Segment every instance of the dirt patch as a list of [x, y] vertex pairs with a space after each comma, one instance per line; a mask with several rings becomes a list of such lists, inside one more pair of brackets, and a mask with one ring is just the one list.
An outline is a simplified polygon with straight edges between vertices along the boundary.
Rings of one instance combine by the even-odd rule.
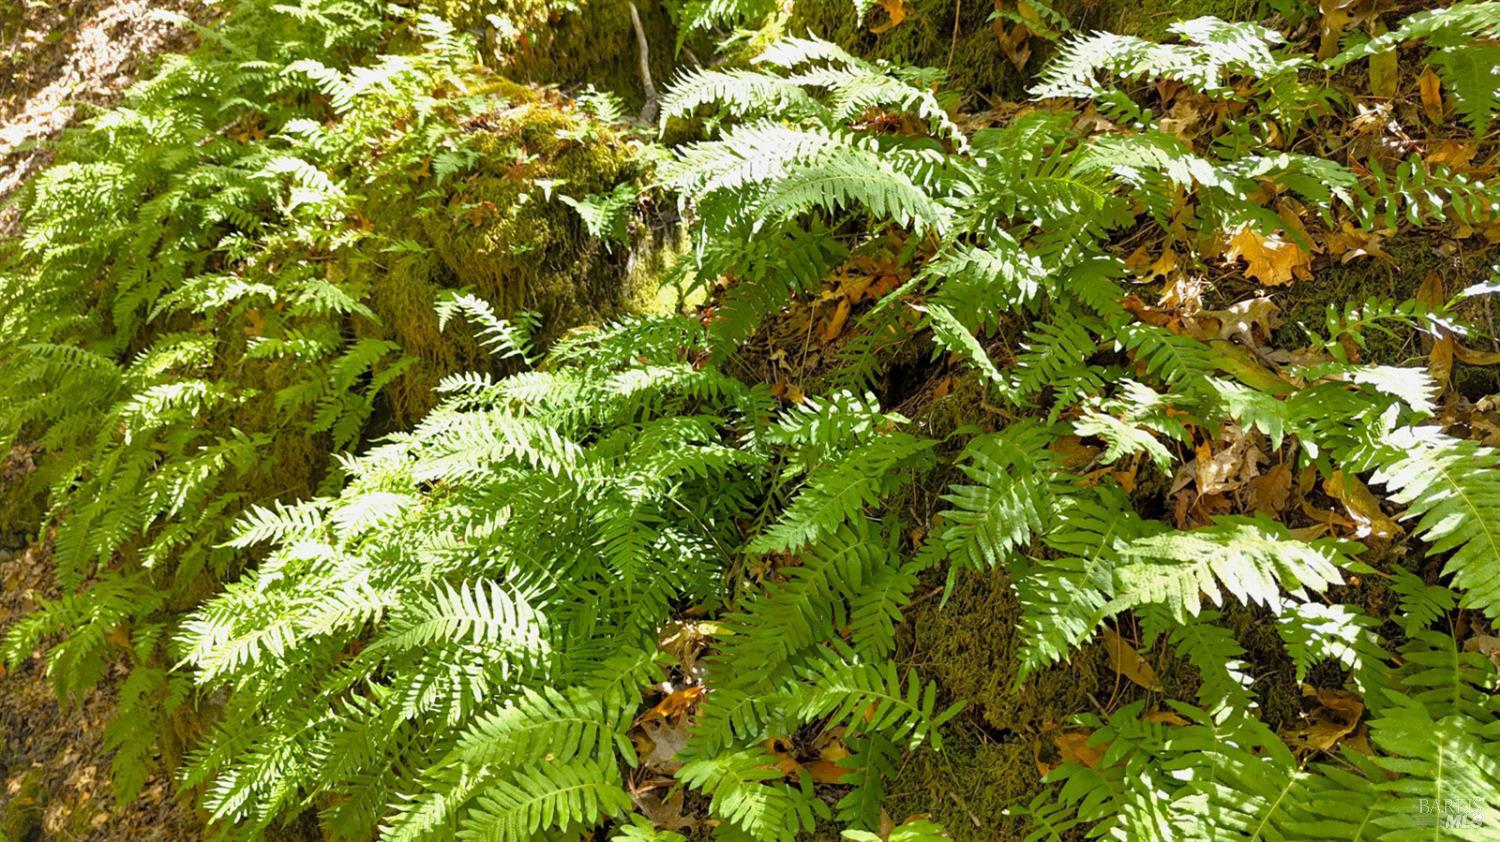
[[28, 0], [0, 0], [0, 236], [14, 227], [15, 209], [4, 206], [7, 198], [52, 158], [49, 152], [36, 144], [54, 138], [92, 106], [113, 102], [154, 55], [181, 47], [190, 39], [190, 31], [169, 16], [174, 11], [202, 21], [212, 12], [205, 0], [85, 0], [63, 3], [39, 3]]

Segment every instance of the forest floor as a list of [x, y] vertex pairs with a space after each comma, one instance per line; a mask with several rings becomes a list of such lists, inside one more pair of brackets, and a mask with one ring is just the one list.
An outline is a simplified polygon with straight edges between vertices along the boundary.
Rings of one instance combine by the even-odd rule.
[[[0, 838], [10, 842], [33, 842], [37, 840], [180, 840], [200, 838], [202, 824], [189, 807], [173, 797], [174, 784], [160, 774], [149, 779], [138, 799], [117, 808], [111, 789], [104, 732], [125, 667], [102, 681], [99, 691], [72, 703], [60, 704], [45, 673], [45, 661], [31, 658], [14, 672], [0, 672], [0, 815]], [[59, 595], [43, 548], [32, 545], [0, 550], [0, 625], [8, 626], [33, 609], [39, 599]]]
[[14, 225], [14, 211], [4, 201], [52, 158], [49, 152], [36, 144], [56, 137], [90, 107], [111, 103], [135, 79], [144, 59], [182, 48], [192, 36], [189, 29], [171, 17], [175, 13], [202, 20], [211, 14], [211, 5], [203, 0], [80, 0], [63, 3], [47, 3], [34, 0], [0, 0], [0, 234]]
[[[1100, 643], [1086, 648], [1071, 665], [1049, 672], [1025, 697], [1009, 693], [1009, 680], [1015, 669], [1014, 600], [1002, 575], [965, 578], [940, 611], [934, 598], [915, 608], [902, 633], [901, 661], [937, 678], [947, 695], [972, 700], [972, 708], [954, 723], [950, 751], [917, 754], [904, 761], [892, 785], [893, 802], [913, 814], [932, 812], [956, 826], [969, 822], [978, 837], [1014, 832], [999, 810], [1033, 795], [1044, 772], [1077, 746], [1077, 734], [1059, 725], [1075, 712], [1116, 707], [1121, 699], [1146, 694]], [[0, 0], [0, 237], [14, 231], [14, 211], [5, 200], [51, 159], [47, 150], [36, 147], [129, 86], [150, 56], [180, 48], [192, 38], [189, 28], [162, 18], [160, 11], [178, 11], [202, 21], [214, 12], [205, 0], [85, 0], [47, 4], [33, 0]], [[123, 673], [108, 676], [96, 694], [60, 705], [45, 675], [45, 661], [34, 657], [13, 673], [0, 670], [0, 842], [39, 840], [200, 839], [203, 820], [173, 796], [174, 783], [163, 775], [149, 779], [140, 798], [118, 809], [111, 794], [104, 731]], [[1413, 293], [1426, 275], [1463, 279], [1500, 258], [1500, 227], [1468, 241], [1423, 235], [1386, 243], [1379, 261], [1352, 245], [1316, 257], [1323, 285], [1278, 292], [1279, 334], [1261, 336], [1268, 353], [1297, 346], [1296, 322], [1315, 322], [1330, 301], [1356, 300], [1387, 280], [1399, 299]], [[1270, 475], [1284, 483], [1277, 508], [1296, 509], [1329, 529], [1346, 525], [1340, 503], [1309, 485], [1292, 494], [1293, 473], [1235, 441], [1220, 448], [1236, 470], [1217, 495], [1187, 482], [1205, 483], [1205, 473], [1177, 478], [1151, 477], [1162, 509], [1179, 498], [1247, 496]], [[756, 375], [786, 390], [814, 378], [823, 348], [806, 353], [815, 329], [832, 344], [840, 334], [827, 311], [840, 303], [834, 289], [820, 301], [790, 311], [751, 356], [768, 369]], [[29, 536], [0, 534], [0, 630], [9, 626], [44, 598], [60, 595], [45, 553]], [[1321, 703], [1304, 697], [1289, 661], [1277, 650], [1252, 648], [1257, 693], [1271, 725], [1292, 729]], [[1500, 383], [1493, 369], [1458, 365], [1449, 411], [1471, 429], [1500, 431], [1500, 414], [1491, 395]], [[899, 409], [916, 418], [961, 384], [943, 373], [914, 384], [888, 384], [893, 396], [910, 400]], [[1434, 134], [1432, 149], [1468, 162], [1477, 156], [1486, 171], [1494, 164], [1492, 149], [1474, 150]], [[1149, 665], [1178, 696], [1190, 695], [1192, 687], [1178, 681], [1180, 664], [1159, 660]], [[1362, 159], [1380, 133], [1345, 130], [1350, 162]], [[1140, 248], [1139, 274], [1150, 281], [1172, 254]], [[1431, 348], [1388, 348], [1389, 362], [1421, 363]], [[24, 452], [0, 460], [0, 490], [8, 472], [28, 470]], [[1236, 619], [1271, 630], [1266, 617], [1247, 612]], [[1402, 81], [1408, 103], [1419, 103], [1413, 78]], [[1492, 313], [1472, 314], [1493, 331]], [[1421, 117], [1410, 113], [1405, 123], [1421, 126]], [[1272, 333], [1269, 315], [1260, 332]], [[775, 360], [799, 360], [778, 368]]]

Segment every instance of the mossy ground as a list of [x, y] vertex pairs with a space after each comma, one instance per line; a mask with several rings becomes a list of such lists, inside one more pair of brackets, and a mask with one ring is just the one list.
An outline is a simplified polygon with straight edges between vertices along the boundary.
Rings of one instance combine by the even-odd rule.
[[[1445, 296], [1452, 297], [1462, 289], [1490, 278], [1500, 261], [1500, 247], [1480, 240], [1454, 241], [1430, 232], [1416, 231], [1393, 238], [1382, 246], [1390, 258], [1364, 257], [1348, 263], [1331, 262], [1310, 282], [1298, 283], [1274, 294], [1284, 323], [1272, 338], [1274, 347], [1289, 348], [1307, 343], [1307, 329], [1324, 332], [1328, 306], [1342, 308], [1375, 297], [1401, 302], [1415, 297], [1425, 278], [1432, 274], [1442, 280]], [[1389, 365], [1424, 365], [1431, 349], [1431, 342], [1406, 330], [1389, 334], [1371, 331], [1365, 335], [1365, 345], [1360, 350], [1364, 361]], [[1473, 401], [1500, 391], [1500, 367], [1470, 365], [1455, 360], [1452, 373], [1453, 391]], [[1488, 302], [1489, 295], [1459, 304], [1457, 315], [1475, 329], [1476, 335], [1465, 342], [1482, 351], [1497, 351], [1495, 317]]]
[[634, 139], [588, 115], [564, 97], [547, 90], [493, 78], [484, 87], [495, 103], [463, 127], [477, 156], [475, 167], [436, 184], [429, 179], [398, 201], [383, 196], [363, 210], [381, 241], [416, 243], [420, 248], [384, 251], [365, 248], [347, 255], [347, 270], [354, 284], [369, 291], [369, 303], [380, 322], [359, 326], [363, 334], [393, 340], [418, 361], [385, 394], [391, 416], [379, 426], [397, 429], [421, 417], [437, 398], [431, 389], [442, 376], [463, 370], [487, 370], [496, 364], [460, 324], [440, 331], [433, 305], [444, 290], [469, 289], [488, 301], [502, 318], [530, 310], [541, 317], [535, 341], [543, 347], [567, 330], [652, 306], [656, 293], [655, 280], [673, 237], [635, 221], [629, 243], [612, 243], [590, 236], [576, 211], [557, 198], [606, 192], [641, 175]]

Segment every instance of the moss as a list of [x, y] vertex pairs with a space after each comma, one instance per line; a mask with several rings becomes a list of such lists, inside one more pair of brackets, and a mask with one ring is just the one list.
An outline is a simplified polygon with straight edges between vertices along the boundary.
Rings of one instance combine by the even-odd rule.
[[891, 814], [898, 819], [914, 813], [932, 813], [959, 839], [1018, 838], [1018, 821], [1001, 815], [1006, 808], [1027, 802], [1041, 787], [1034, 754], [1045, 730], [1066, 722], [1074, 713], [1093, 709], [1092, 696], [1101, 690], [1108, 695], [1113, 674], [1097, 646], [1082, 650], [1068, 663], [1035, 673], [1020, 687], [1013, 686], [1018, 669], [1017, 650], [1022, 633], [1017, 624], [1019, 606], [1003, 568], [960, 576], [946, 604], [930, 601], [910, 610], [902, 630], [902, 662], [911, 665], [923, 678], [936, 681], [945, 700], [965, 699], [969, 707], [948, 729], [942, 752], [925, 751], [910, 757], [888, 784]]
[[924, 749], [909, 756], [886, 786], [885, 810], [898, 822], [909, 816], [928, 813], [948, 830], [952, 838], [961, 842], [991, 842], [998, 839], [1018, 839], [1024, 835], [1025, 820], [1003, 815], [1006, 809], [1027, 803], [1043, 788], [1032, 740], [1013, 734], [997, 739], [975, 727], [950, 727], [941, 752]]
[[0, 809], [0, 839], [9, 842], [29, 842], [43, 838], [42, 817], [46, 797], [41, 785], [41, 775], [35, 771], [29, 771], [6, 781], [7, 787], [3, 805]]
[[1021, 839], [1024, 830], [1021, 820], [1002, 815], [1006, 809], [1028, 803], [1042, 788], [1037, 762], [1057, 763], [1056, 748], [1051, 736], [1082, 712], [1111, 711], [1134, 700], [1172, 698], [1193, 702], [1199, 682], [1197, 671], [1182, 658], [1144, 650], [1165, 690], [1154, 694], [1117, 675], [1102, 644], [1085, 645], [1064, 663], [1033, 673], [1017, 687], [1018, 651], [1024, 632], [1018, 626], [1019, 604], [1004, 568], [961, 574], [945, 604], [932, 600], [911, 607], [901, 628], [899, 660], [939, 686], [942, 704], [961, 699], [967, 702], [966, 710], [946, 728], [943, 751], [925, 750], [908, 758], [887, 783], [889, 811], [896, 820], [918, 813], [931, 813], [959, 840]]
[[[493, 3], [480, 0], [435, 0], [438, 12], [462, 28], [484, 32], [485, 51], [501, 72], [520, 81], [544, 83], [567, 87], [587, 83], [615, 93], [638, 108], [645, 97], [638, 66], [638, 49], [630, 15], [631, 0], [577, 0], [565, 4], [538, 0], [502, 0]], [[649, 45], [653, 80], [660, 91], [671, 75], [676, 34], [670, 17], [661, 3], [638, 0], [636, 4]], [[497, 28], [488, 17], [492, 15], [503, 24]]]
[[[1362, 302], [1376, 296], [1401, 302], [1415, 297], [1423, 280], [1431, 273], [1443, 279], [1447, 296], [1492, 274], [1490, 267], [1500, 262], [1500, 246], [1462, 249], [1430, 231], [1414, 231], [1389, 240], [1383, 246], [1392, 259], [1364, 258], [1345, 264], [1330, 263], [1312, 282], [1298, 283], [1274, 294], [1285, 322], [1272, 337], [1273, 347], [1292, 348], [1307, 345], [1307, 329], [1324, 335], [1328, 305], [1341, 309], [1353, 302]], [[1363, 361], [1377, 364], [1423, 366], [1431, 346], [1414, 332], [1398, 330], [1389, 334], [1368, 330], [1361, 353]], [[1455, 360], [1452, 381], [1455, 391], [1472, 399], [1500, 392], [1500, 366], [1471, 366]], [[1459, 306], [1458, 316], [1479, 329], [1483, 343], [1469, 343], [1490, 351], [1489, 339], [1496, 335], [1493, 317], [1481, 296]]]
[[1252, 690], [1260, 707], [1260, 719], [1274, 730], [1294, 726], [1300, 718], [1302, 707], [1302, 695], [1294, 664], [1287, 655], [1274, 617], [1263, 609], [1234, 605], [1225, 611], [1226, 622], [1246, 652], [1245, 661], [1251, 665], [1254, 678]]
[[577, 197], [603, 192], [641, 176], [634, 139], [598, 121], [555, 92], [521, 84], [491, 75], [473, 85], [494, 104], [467, 122], [468, 142], [478, 154], [474, 169], [439, 183], [429, 177], [412, 184], [380, 185], [360, 212], [375, 234], [373, 242], [416, 242], [422, 249], [387, 250], [368, 246], [341, 255], [347, 286], [360, 290], [379, 321], [357, 323], [359, 336], [392, 340], [417, 361], [383, 392], [382, 410], [372, 427], [375, 433], [409, 426], [434, 405], [436, 382], [452, 372], [502, 368], [462, 325], [440, 330], [434, 306], [443, 290], [467, 288], [489, 301], [502, 318], [523, 310], [538, 311], [543, 322], [535, 340], [543, 346], [571, 328], [657, 307], [657, 282], [667, 256], [682, 248], [677, 230], [655, 231], [632, 219], [629, 244], [606, 243], [587, 234], [576, 211], [556, 198], [561, 194]]
[[[1026, 87], [1053, 51], [1050, 44], [1035, 36], [1029, 41], [1033, 52], [1024, 69], [1018, 71], [1002, 49], [989, 20], [996, 5], [949, 0], [906, 0], [907, 17], [892, 29], [876, 34], [869, 30], [885, 17], [877, 5], [864, 22], [855, 17], [847, 0], [797, 0], [785, 30], [798, 35], [808, 31], [840, 44], [865, 57], [947, 69], [952, 88], [996, 99], [1024, 99]], [[1147, 37], [1161, 37], [1171, 22], [1205, 15], [1244, 20], [1262, 14], [1261, 4], [1252, 0], [1056, 0], [1050, 4], [1080, 31], [1100, 29]], [[955, 10], [960, 18], [955, 31]]]
[[[626, 250], [587, 235], [575, 210], [547, 195], [550, 188], [578, 196], [602, 192], [635, 175], [632, 146], [604, 127], [583, 125], [580, 117], [537, 99], [510, 105], [476, 137], [481, 169], [455, 188], [437, 211], [424, 217], [421, 226], [440, 259], [461, 286], [472, 287], [505, 315], [524, 309], [540, 312], [543, 340], [554, 338], [564, 329], [608, 318], [639, 297], [639, 290], [626, 288], [632, 277]], [[594, 134], [585, 142], [562, 137], [585, 128]]]

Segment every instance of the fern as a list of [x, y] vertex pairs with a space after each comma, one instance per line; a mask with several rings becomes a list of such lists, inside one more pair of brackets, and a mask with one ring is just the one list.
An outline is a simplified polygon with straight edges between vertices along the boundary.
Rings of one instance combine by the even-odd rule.
[[1358, 551], [1360, 546], [1325, 540], [1310, 543], [1293, 540], [1284, 527], [1266, 519], [1222, 518], [1212, 526], [1197, 530], [1166, 533], [1137, 539], [1119, 550], [1124, 563], [1115, 570], [1118, 594], [1112, 604], [1116, 608], [1160, 602], [1179, 623], [1201, 612], [1203, 594], [1217, 606], [1223, 603], [1224, 589], [1244, 604], [1278, 605], [1283, 587], [1294, 596], [1304, 596], [1309, 588], [1316, 593], [1344, 581], [1340, 568], [1349, 565], [1348, 553]]
[[1423, 428], [1412, 428], [1394, 431], [1389, 444], [1398, 455], [1379, 466], [1373, 478], [1390, 489], [1393, 501], [1407, 505], [1406, 517], [1415, 520], [1415, 530], [1430, 546], [1430, 553], [1450, 553], [1443, 570], [1463, 592], [1464, 604], [1474, 606], [1490, 616], [1500, 616], [1500, 581], [1488, 562], [1500, 552], [1500, 533], [1495, 532], [1495, 508], [1500, 505], [1500, 485], [1489, 471], [1500, 465], [1500, 456], [1474, 444], [1445, 436]]
[[1387, 51], [1406, 41], [1425, 40], [1437, 49], [1428, 59], [1439, 71], [1452, 92], [1459, 112], [1475, 131], [1476, 135], [1483, 135], [1500, 103], [1500, 83], [1492, 73], [1497, 57], [1496, 47], [1484, 42], [1500, 32], [1500, 3], [1464, 1], [1444, 8], [1421, 11], [1406, 18], [1393, 30], [1340, 53], [1327, 63], [1336, 69], [1356, 60]]

